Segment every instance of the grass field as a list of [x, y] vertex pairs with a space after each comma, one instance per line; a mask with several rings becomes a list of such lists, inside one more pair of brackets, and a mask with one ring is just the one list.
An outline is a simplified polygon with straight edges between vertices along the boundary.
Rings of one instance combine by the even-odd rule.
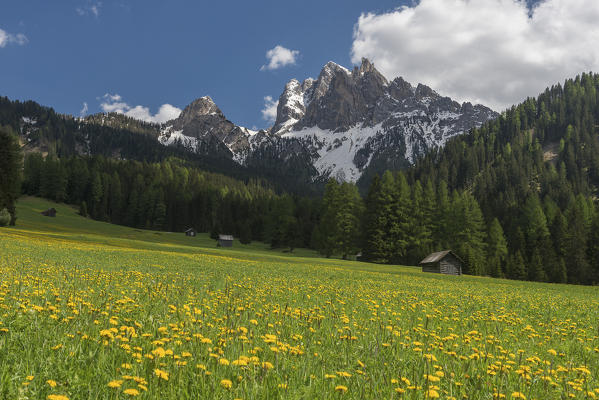
[[[0, 399], [279, 399], [390, 399], [465, 398], [472, 399], [515, 398], [528, 399], [599, 398], [599, 288], [519, 282], [477, 277], [458, 277], [423, 274], [413, 267], [385, 266], [320, 258], [305, 249], [293, 255], [269, 251], [263, 243], [218, 250], [207, 236], [188, 238], [182, 234], [142, 231], [92, 221], [79, 216], [70, 208], [27, 197], [20, 202], [17, 228], [0, 228]], [[38, 212], [53, 205], [58, 209], [57, 219], [42, 217]]]

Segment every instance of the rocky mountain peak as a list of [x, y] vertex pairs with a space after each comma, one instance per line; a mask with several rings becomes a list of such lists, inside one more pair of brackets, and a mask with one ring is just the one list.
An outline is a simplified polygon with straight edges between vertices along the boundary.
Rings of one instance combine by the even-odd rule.
[[205, 96], [195, 100], [191, 103], [184, 109], [182, 114], [189, 114], [192, 118], [197, 116], [206, 115], [222, 114], [221, 110], [218, 107], [214, 102], [211, 97]]
[[351, 181], [389, 169], [397, 169], [407, 166], [431, 149], [443, 146], [449, 138], [465, 132], [498, 115], [483, 105], [461, 104], [439, 94], [424, 84], [412, 85], [400, 76], [389, 82], [368, 59], [362, 59], [361, 64], [351, 71], [333, 62], [329, 62], [322, 68], [317, 79], [308, 78], [303, 81], [293, 79], [288, 82], [279, 98], [275, 123], [268, 131], [255, 132], [236, 125], [226, 118], [210, 97], [203, 97], [192, 102], [177, 119], [169, 122], [163, 129], [159, 139], [164, 145], [182, 144], [196, 151], [210, 154], [223, 153], [237, 162], [255, 168], [290, 168], [308, 173], [315, 179], [330, 177]]

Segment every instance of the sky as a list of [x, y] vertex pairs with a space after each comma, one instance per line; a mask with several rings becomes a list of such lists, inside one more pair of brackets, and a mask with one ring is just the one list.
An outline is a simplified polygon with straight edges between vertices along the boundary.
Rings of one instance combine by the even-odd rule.
[[19, 100], [32, 100], [54, 108], [57, 112], [80, 116], [103, 111], [115, 111], [148, 121], [163, 122], [178, 115], [181, 109], [195, 99], [207, 95], [213, 99], [230, 121], [251, 128], [265, 128], [271, 125], [279, 96], [289, 79], [316, 78], [325, 63], [333, 61], [349, 68], [367, 56], [389, 80], [399, 76], [414, 84], [425, 83], [440, 93], [458, 100], [485, 104], [499, 111], [530, 96], [535, 96], [546, 87], [584, 71], [599, 71], [599, 1], [595, 0], [499, 0], [311, 1], [249, 1], [60, 0], [3, 1], [0, 7], [0, 95]]

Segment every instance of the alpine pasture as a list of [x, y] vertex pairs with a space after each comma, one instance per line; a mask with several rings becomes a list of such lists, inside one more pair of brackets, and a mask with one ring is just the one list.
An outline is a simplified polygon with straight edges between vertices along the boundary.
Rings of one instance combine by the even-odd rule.
[[[476, 277], [428, 275], [413, 267], [384, 266], [316, 257], [312, 252], [298, 250], [293, 255], [271, 251], [259, 244], [217, 250], [214, 241], [201, 234], [194, 238], [178, 233], [143, 231], [83, 219], [72, 208], [28, 197], [19, 202], [16, 228], [0, 228], [0, 398], [7, 399], [347, 399], [511, 399], [599, 398], [599, 288], [544, 284]], [[59, 211], [56, 218], [43, 217], [39, 212], [53, 206]]]

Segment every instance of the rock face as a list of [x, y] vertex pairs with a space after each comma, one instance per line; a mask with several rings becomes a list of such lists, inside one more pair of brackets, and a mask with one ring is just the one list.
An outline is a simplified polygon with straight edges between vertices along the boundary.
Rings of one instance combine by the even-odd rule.
[[236, 125], [227, 119], [210, 97], [206, 96], [194, 101], [185, 108], [178, 118], [169, 122], [161, 131], [159, 140], [162, 144], [169, 145], [176, 144], [186, 146], [190, 151], [199, 152], [216, 151], [240, 161], [249, 148], [249, 138], [257, 132]]
[[333, 62], [326, 63], [316, 80], [310, 78], [300, 82], [294, 79], [288, 82], [279, 99], [275, 123], [269, 130], [256, 132], [237, 126], [228, 120], [208, 96], [192, 102], [176, 120], [170, 121], [162, 130], [159, 140], [164, 144], [179, 143], [197, 152], [222, 151], [239, 163], [253, 168], [303, 168], [313, 179], [332, 177], [348, 181], [357, 181], [367, 169], [400, 168], [412, 164], [417, 158], [433, 148], [443, 146], [448, 139], [480, 125], [499, 114], [484, 106], [467, 103], [460, 104], [422, 84], [415, 87], [399, 77], [390, 82], [366, 59], [351, 71]]

